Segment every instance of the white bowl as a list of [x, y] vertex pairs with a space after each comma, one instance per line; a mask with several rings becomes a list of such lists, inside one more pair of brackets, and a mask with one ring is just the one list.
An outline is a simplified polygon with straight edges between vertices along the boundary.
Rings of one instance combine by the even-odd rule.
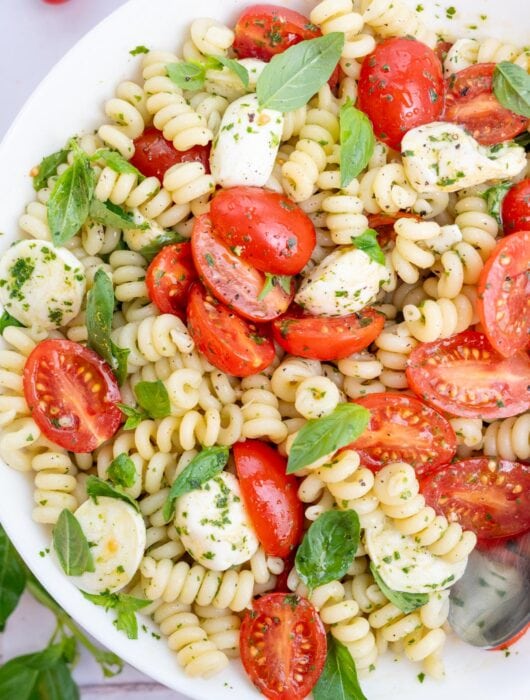
[[[129, 51], [138, 45], [171, 50], [179, 47], [190, 21], [199, 16], [212, 16], [231, 23], [250, 1], [242, 0], [197, 0], [190, 2], [175, 0], [131, 0], [95, 28], [68, 53], [41, 84], [21, 111], [0, 147], [0, 216], [1, 246], [5, 249], [17, 236], [17, 220], [27, 202], [35, 198], [28, 172], [43, 156], [60, 148], [70, 135], [97, 127], [104, 117], [102, 107], [105, 100], [113, 95], [117, 83], [138, 73], [140, 59], [131, 57]], [[226, 672], [208, 681], [191, 679], [185, 676], [164, 641], [142, 632], [138, 641], [130, 641], [112, 625], [112, 615], [88, 602], [66, 578], [49, 556], [42, 558], [38, 553], [50, 545], [48, 529], [34, 523], [31, 518], [33, 486], [29, 478], [0, 464], [0, 517], [8, 534], [28, 565], [46, 588], [73, 618], [103, 644], [135, 667], [165, 685], [198, 700], [227, 700], [237, 695], [240, 699], [258, 698], [259, 694], [248, 681], [239, 663], [235, 661]], [[362, 682], [369, 700], [396, 698], [442, 700], [449, 698], [461, 700], [479, 689], [481, 700], [495, 700], [507, 696], [516, 700], [530, 699], [530, 677], [527, 658], [530, 654], [530, 634], [514, 647], [508, 659], [501, 653], [481, 651], [450, 638], [446, 650], [447, 679], [440, 683], [426, 679], [422, 686], [417, 679], [418, 668], [404, 662], [395, 663], [391, 655], [380, 663], [371, 677]], [[431, 20], [433, 28], [457, 35], [493, 36], [522, 46], [527, 42], [530, 25], [530, 4], [515, 0], [451, 0], [459, 10], [452, 20], [446, 18], [446, 4], [423, 0], [425, 21]], [[315, 2], [270, 0], [307, 13]], [[465, 29], [477, 24], [478, 30]]]

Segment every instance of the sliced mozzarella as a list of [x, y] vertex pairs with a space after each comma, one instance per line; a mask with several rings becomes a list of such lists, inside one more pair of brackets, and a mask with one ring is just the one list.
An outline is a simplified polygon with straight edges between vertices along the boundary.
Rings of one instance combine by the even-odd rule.
[[192, 557], [208, 569], [222, 571], [248, 561], [256, 551], [259, 543], [253, 530], [241, 498], [238, 480], [233, 474], [223, 472], [206, 482], [199, 488], [184, 495], [178, 499], [176, 508], [175, 525], [184, 546]]
[[340, 247], [324, 259], [303, 281], [296, 296], [295, 301], [311, 314], [329, 316], [343, 316], [357, 312], [373, 301], [383, 283], [388, 280], [389, 274], [387, 268], [371, 259], [365, 252], [354, 247]]
[[259, 108], [257, 96], [249, 93], [230, 104], [223, 116], [219, 132], [213, 144], [210, 160], [211, 172], [217, 184], [226, 187], [243, 185], [263, 187], [272, 173], [283, 129], [283, 115], [279, 111]]
[[144, 553], [146, 544], [146, 529], [142, 516], [131, 506], [121, 500], [105, 497], [98, 497], [97, 503], [89, 499], [80, 506], [74, 514], [78, 521], [90, 545], [95, 567], [95, 572], [87, 572], [77, 577], [72, 577], [72, 581], [82, 590], [92, 593], [107, 591], [114, 592], [120, 590], [130, 582], [137, 571]]
[[425, 193], [441, 191], [450, 192], [477, 185], [492, 179], [514, 177], [526, 167], [525, 149], [512, 142], [507, 142], [490, 147], [480, 146], [477, 141], [459, 125], [442, 122], [434, 122], [413, 129], [406, 133], [402, 141], [403, 166], [410, 184], [419, 192]]
[[64, 248], [56, 247], [49, 242], [40, 240], [22, 240], [16, 242], [5, 252], [0, 260], [0, 302], [6, 310], [24, 326], [42, 329], [54, 329], [64, 325], [77, 316], [80, 310], [85, 291], [85, 276], [83, 266], [73, 254]]

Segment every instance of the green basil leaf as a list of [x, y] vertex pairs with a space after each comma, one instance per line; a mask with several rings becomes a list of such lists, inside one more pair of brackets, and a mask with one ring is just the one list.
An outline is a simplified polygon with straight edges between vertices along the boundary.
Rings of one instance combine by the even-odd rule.
[[379, 245], [377, 238], [377, 232], [372, 229], [367, 229], [364, 233], [359, 236], [351, 238], [353, 245], [358, 249], [366, 253], [370, 258], [372, 260], [384, 266], [385, 264], [385, 256]]
[[150, 243], [140, 249], [141, 255], [146, 258], [149, 263], [161, 249], [168, 245], [188, 241], [190, 240], [175, 231], [168, 230], [158, 236]]
[[0, 633], [5, 629], [5, 625], [10, 615], [14, 611], [25, 588], [26, 584], [26, 575], [25, 570], [15, 550], [2, 526], [0, 524]]
[[104, 359], [114, 371], [119, 383], [122, 385], [127, 375], [127, 360], [129, 353], [128, 349], [120, 348], [112, 341], [111, 336], [112, 322], [115, 304], [115, 300], [112, 282], [104, 270], [100, 269], [95, 274], [93, 287], [87, 295], [86, 316], [86, 323], [88, 334], [88, 345]]
[[38, 698], [45, 700], [79, 700], [80, 696], [78, 687], [72, 677], [71, 672], [67, 664], [64, 660], [60, 660], [51, 667], [40, 672], [37, 681], [35, 690]]
[[123, 230], [132, 229], [136, 229], [145, 230], [149, 228], [149, 224], [146, 222], [140, 224], [135, 222], [132, 213], [128, 212], [109, 201], [102, 202], [97, 199], [93, 199], [90, 206], [89, 215], [91, 219], [106, 226], [118, 228]]
[[148, 414], [144, 410], [139, 410], [133, 407], [120, 403], [116, 404], [120, 409], [127, 419], [123, 427], [124, 430], [130, 430], [134, 429], [144, 420], [149, 418]]
[[171, 412], [169, 396], [163, 381], [159, 380], [154, 382], [142, 381], [135, 385], [134, 390], [135, 395], [140, 406], [152, 419], [163, 418], [167, 417]]
[[328, 639], [326, 663], [319, 679], [313, 690], [313, 700], [367, 700], [359, 684], [354, 660], [346, 646], [329, 634]]
[[511, 182], [504, 182], [488, 188], [482, 195], [487, 204], [488, 210], [491, 216], [495, 218], [499, 224], [502, 224], [502, 205], [504, 198], [513, 185]]
[[297, 551], [295, 561], [295, 568], [301, 580], [312, 590], [319, 586], [342, 578], [352, 565], [360, 540], [360, 527], [358, 515], [354, 510], [332, 510], [324, 513], [315, 520], [307, 531]]
[[256, 91], [260, 107], [286, 112], [295, 110], [307, 104], [310, 99], [328, 81], [340, 58], [345, 41], [343, 32], [331, 32], [324, 36], [301, 42], [274, 56], [264, 69], [258, 79]]
[[188, 492], [198, 489], [201, 485], [215, 476], [223, 470], [228, 460], [229, 455], [229, 451], [227, 447], [216, 446], [205, 448], [197, 455], [190, 462], [176, 478], [172, 485], [163, 509], [163, 517], [168, 523], [173, 516], [175, 508], [175, 503], [176, 499]]
[[33, 186], [36, 191], [39, 191], [47, 186], [47, 180], [54, 175], [55, 175], [58, 167], [67, 161], [69, 151], [65, 149], [62, 149], [45, 157], [41, 162], [37, 168], [37, 174], [33, 176]]
[[26, 666], [23, 661], [24, 656], [10, 660], [0, 667], [0, 697], [12, 700], [37, 700], [34, 691], [37, 680], [39, 676], [39, 671]]
[[0, 318], [0, 335], [4, 333], [5, 328], [11, 326], [20, 327], [24, 326], [17, 319], [12, 316], [5, 310]]
[[168, 75], [172, 82], [182, 89], [192, 91], [201, 89], [204, 86], [206, 67], [198, 63], [181, 61], [183, 62], [173, 63], [166, 65], [166, 70]]
[[524, 132], [515, 137], [514, 141], [520, 146], [524, 148], [528, 152], [530, 149], [530, 131], [524, 131]]
[[346, 187], [367, 165], [373, 153], [375, 145], [375, 138], [372, 125], [367, 115], [354, 107], [349, 99], [341, 108], [339, 113], [340, 129], [340, 164], [341, 186]]
[[81, 591], [85, 598], [96, 605], [104, 607], [107, 611], [111, 609], [116, 611], [116, 616], [115, 624], [118, 630], [125, 632], [129, 639], [138, 639], [138, 626], [135, 612], [151, 604], [152, 601], [138, 598], [122, 593], [115, 593], [91, 594]]
[[89, 545], [81, 526], [75, 516], [69, 510], [63, 509], [53, 530], [53, 545], [59, 561], [65, 573], [70, 576], [79, 576], [86, 572], [91, 572], [95, 571], [94, 563], [90, 550]]
[[395, 591], [388, 587], [380, 575], [377, 569], [371, 561], [370, 567], [374, 580], [388, 600], [394, 605], [400, 609], [403, 613], [407, 614], [427, 604], [429, 600], [428, 594], [424, 593], [415, 593]]
[[130, 55], [135, 56], [142, 54], [146, 54], [149, 53], [149, 49], [146, 47], [142, 45], [138, 45], [133, 49], [129, 51]]
[[110, 481], [115, 485], [125, 488], [129, 488], [133, 486], [137, 478], [136, 470], [133, 460], [125, 453], [123, 453], [114, 458], [107, 469], [107, 475]]
[[274, 287], [279, 286], [289, 295], [291, 291], [291, 287], [292, 277], [287, 275], [273, 275], [269, 273], [265, 273], [265, 282], [258, 296], [259, 301], [263, 299], [272, 291]]
[[332, 413], [319, 419], [309, 420], [299, 431], [291, 447], [288, 462], [287, 473], [293, 473], [309, 465], [355, 440], [363, 433], [367, 426], [371, 413], [364, 408], [353, 403], [344, 403], [338, 405]]
[[139, 512], [139, 507], [137, 502], [118, 487], [112, 485], [108, 482], [100, 479], [94, 476], [89, 476], [86, 483], [87, 495], [97, 503], [99, 497], [106, 497], [121, 500], [129, 505]]
[[236, 74], [241, 81], [244, 87], [248, 90], [249, 84], [249, 74], [247, 69], [240, 63], [237, 60], [220, 55], [216, 56], [209, 57]]
[[103, 160], [108, 167], [120, 174], [132, 174], [137, 176], [140, 182], [145, 179], [145, 178], [141, 172], [121, 155], [119, 152], [108, 149], [98, 149], [95, 154], [91, 157], [91, 161], [96, 161]]
[[496, 97], [502, 106], [517, 114], [530, 118], [530, 76], [526, 70], [517, 65], [507, 61], [503, 61], [496, 64], [493, 76], [493, 90]]

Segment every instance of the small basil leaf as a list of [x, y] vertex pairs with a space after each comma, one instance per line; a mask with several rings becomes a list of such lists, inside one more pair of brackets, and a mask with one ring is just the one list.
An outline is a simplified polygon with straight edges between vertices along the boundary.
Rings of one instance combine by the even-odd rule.
[[53, 545], [59, 561], [65, 573], [70, 576], [79, 576], [86, 572], [91, 572], [95, 571], [94, 563], [90, 550], [88, 542], [78, 521], [74, 515], [68, 510], [64, 509], [61, 513], [53, 530]]
[[123, 453], [114, 458], [107, 469], [107, 475], [109, 479], [114, 485], [125, 488], [130, 488], [136, 483], [137, 475], [135, 465], [131, 458], [127, 454]]
[[142, 45], [138, 45], [133, 49], [129, 51], [130, 55], [134, 56], [142, 54], [146, 54], [149, 53], [149, 49], [146, 47]]
[[371, 122], [365, 114], [354, 107], [349, 99], [341, 108], [339, 116], [340, 126], [340, 164], [341, 186], [346, 187], [367, 165], [373, 153], [375, 145], [375, 138]]
[[97, 199], [93, 199], [90, 206], [89, 215], [91, 219], [106, 226], [118, 228], [123, 230], [132, 229], [138, 229], [145, 230], [149, 228], [149, 224], [146, 222], [140, 224], [135, 222], [132, 213], [128, 212], [109, 201], [102, 202]]
[[341, 56], [345, 38], [343, 32], [331, 32], [324, 36], [301, 42], [274, 56], [264, 69], [258, 79], [256, 89], [259, 105], [265, 108], [273, 109], [283, 112], [293, 111], [307, 104], [310, 99], [326, 82], [333, 72]]
[[285, 275], [273, 275], [269, 273], [265, 273], [265, 282], [258, 296], [259, 301], [263, 299], [272, 291], [274, 287], [279, 286], [288, 294], [291, 294], [292, 278], [293, 277]]
[[113, 486], [108, 482], [100, 479], [94, 476], [89, 476], [86, 483], [87, 495], [97, 503], [99, 497], [106, 497], [121, 500], [125, 502], [139, 512], [139, 507], [136, 501], [125, 493], [118, 487]]
[[400, 609], [403, 613], [407, 614], [427, 604], [429, 600], [428, 594], [424, 593], [415, 593], [395, 591], [387, 586], [381, 577], [377, 569], [372, 562], [370, 567], [374, 580], [388, 600], [394, 605]]
[[24, 326], [17, 319], [12, 316], [5, 310], [0, 318], [0, 335], [4, 333], [5, 328], [11, 326], [20, 327]]
[[374, 261], [381, 265], [385, 266], [385, 256], [379, 245], [377, 238], [377, 232], [372, 229], [367, 229], [364, 233], [356, 237], [352, 237], [352, 244], [358, 249], [363, 251]]
[[175, 231], [168, 230], [158, 236], [140, 250], [141, 254], [149, 263], [161, 249], [168, 245], [178, 243], [189, 241], [189, 240]]
[[520, 146], [524, 148], [528, 152], [530, 149], [530, 131], [524, 131], [524, 132], [515, 137], [514, 141]]
[[364, 408], [353, 403], [344, 403], [338, 405], [331, 414], [321, 418], [308, 421], [299, 431], [291, 447], [288, 462], [287, 473], [293, 473], [351, 443], [361, 435], [367, 427], [371, 413]]
[[127, 419], [123, 427], [124, 430], [132, 430], [136, 428], [142, 421], [149, 418], [148, 414], [145, 411], [136, 409], [136, 408], [120, 403], [116, 404], [120, 409]]
[[219, 55], [211, 58], [237, 75], [240, 80], [245, 88], [248, 89], [249, 85], [249, 74], [247, 69], [240, 63], [236, 60]]
[[120, 174], [132, 174], [137, 176], [140, 181], [146, 179], [141, 172], [121, 155], [119, 152], [108, 149], [98, 149], [95, 154], [91, 157], [91, 161], [96, 161], [103, 160], [108, 167]]
[[159, 380], [154, 382], [142, 381], [135, 385], [134, 390], [135, 395], [140, 406], [150, 417], [154, 419], [167, 417], [171, 412], [169, 396], [166, 388], [162, 381]]
[[322, 673], [317, 683], [313, 689], [313, 700], [367, 700], [359, 684], [354, 661], [347, 647], [329, 634], [328, 638], [326, 662]]
[[357, 513], [352, 510], [331, 510], [322, 514], [312, 524], [306, 533], [297, 551], [295, 561], [295, 568], [301, 580], [312, 590], [319, 586], [342, 578], [346, 573], [352, 564], [360, 541], [360, 525]]
[[111, 609], [115, 610], [117, 616], [114, 623], [118, 630], [125, 632], [129, 639], [138, 639], [138, 627], [135, 612], [151, 604], [152, 601], [141, 599], [122, 593], [115, 593], [91, 594], [81, 591], [85, 598], [96, 605], [104, 607], [107, 611]]
[[16, 552], [2, 526], [0, 524], [0, 633], [5, 629], [5, 625], [10, 615], [14, 611], [25, 588], [26, 584], [26, 575], [25, 570]]
[[37, 168], [37, 174], [33, 176], [33, 186], [36, 191], [39, 191], [47, 186], [47, 180], [54, 175], [55, 175], [58, 167], [67, 161], [69, 150], [63, 149], [43, 158], [43, 159]]
[[517, 114], [530, 118], [530, 76], [526, 70], [517, 65], [507, 61], [503, 61], [496, 64], [493, 77], [493, 90], [496, 97], [502, 106]]
[[172, 485], [163, 509], [163, 518], [169, 523], [174, 513], [176, 499], [188, 492], [198, 489], [201, 485], [215, 476], [223, 470], [228, 460], [229, 454], [228, 448], [219, 446], [205, 448], [197, 455], [190, 462], [176, 478]]
[[502, 224], [502, 205], [504, 198], [513, 185], [511, 182], [503, 182], [499, 184], [488, 188], [482, 195], [487, 204], [488, 210], [491, 216], [495, 218], [499, 224]]
[[182, 89], [192, 91], [201, 89], [204, 85], [206, 68], [203, 65], [192, 62], [179, 62], [166, 65], [166, 70], [168, 75], [172, 82]]
[[12, 700], [37, 700], [38, 697], [34, 693], [35, 686], [39, 675], [39, 671], [26, 666], [23, 660], [25, 657], [19, 657], [11, 660], [4, 664], [0, 668], [0, 697]]
[[72, 677], [71, 672], [65, 660], [60, 660], [49, 668], [45, 669], [39, 673], [35, 689], [38, 697], [47, 700], [79, 700], [80, 696], [79, 689]]

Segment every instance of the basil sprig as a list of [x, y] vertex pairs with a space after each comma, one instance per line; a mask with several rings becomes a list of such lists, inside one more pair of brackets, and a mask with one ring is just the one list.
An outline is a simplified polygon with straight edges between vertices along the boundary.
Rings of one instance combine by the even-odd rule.
[[199, 90], [203, 88], [206, 78], [207, 71], [211, 69], [216, 69], [224, 67], [233, 72], [238, 77], [245, 88], [248, 89], [249, 83], [249, 75], [247, 69], [240, 63], [234, 59], [222, 56], [207, 56], [203, 62], [195, 62], [195, 61], [172, 63], [166, 66], [166, 70], [169, 77], [177, 86], [184, 90]]
[[525, 69], [506, 60], [496, 64], [493, 76], [493, 90], [496, 97], [502, 106], [517, 114], [530, 118], [530, 76]]
[[377, 232], [372, 229], [367, 229], [364, 233], [356, 237], [352, 237], [352, 244], [358, 249], [364, 252], [374, 261], [384, 266], [385, 264], [385, 256], [379, 245], [377, 238]]
[[119, 174], [133, 174], [141, 181], [145, 178], [141, 172], [121, 155], [118, 151], [114, 151], [110, 149], [98, 149], [90, 159], [93, 163], [102, 160], [106, 165]]
[[502, 224], [502, 205], [504, 198], [513, 185], [511, 182], [503, 182], [487, 189], [482, 195], [483, 199], [486, 201], [489, 213], [496, 219], [499, 224]]
[[75, 516], [66, 508], [60, 514], [57, 522], [53, 530], [52, 539], [54, 548], [63, 571], [69, 576], [79, 576], [86, 572], [95, 572], [94, 563], [88, 542], [79, 522]]
[[368, 117], [361, 111], [355, 108], [349, 99], [341, 108], [339, 113], [340, 131], [340, 164], [341, 186], [345, 187], [365, 168], [373, 154], [375, 143], [375, 138], [372, 125]]
[[98, 498], [103, 497], [112, 498], [123, 501], [129, 505], [139, 513], [139, 507], [137, 502], [127, 494], [118, 486], [114, 486], [109, 482], [101, 479], [95, 476], [89, 476], [86, 483], [86, 487], [87, 495], [96, 503], [98, 503]]
[[410, 613], [428, 603], [429, 597], [427, 593], [415, 593], [396, 591], [387, 586], [372, 561], [370, 567], [371, 572], [376, 583], [388, 600], [406, 614]]
[[91, 202], [89, 210], [89, 215], [91, 219], [106, 226], [118, 228], [123, 230], [132, 229], [138, 229], [145, 230], [149, 228], [148, 222], [140, 223], [136, 222], [131, 212], [128, 212], [119, 206], [109, 201], [102, 202], [95, 198]]
[[39, 191], [45, 187], [49, 178], [56, 174], [57, 169], [59, 166], [67, 161], [69, 151], [66, 149], [62, 149], [43, 158], [37, 169], [37, 174], [33, 176], [33, 186], [36, 191]]
[[7, 620], [16, 607], [23, 592], [26, 584], [26, 577], [23, 565], [1, 525], [0, 526], [0, 632], [4, 631]]
[[312, 524], [306, 533], [297, 551], [295, 561], [295, 568], [301, 580], [312, 590], [319, 586], [342, 578], [346, 573], [352, 564], [360, 541], [360, 526], [358, 514], [353, 510], [331, 510], [322, 514]]
[[17, 319], [11, 316], [5, 309], [0, 318], [0, 335], [2, 335], [4, 331], [8, 327], [12, 326], [19, 327], [24, 327]]
[[117, 405], [120, 409], [125, 417], [126, 417], [126, 421], [123, 426], [123, 430], [132, 430], [136, 428], [142, 421], [148, 419], [149, 415], [142, 409], [140, 409], [121, 403], [117, 403]]
[[367, 700], [359, 684], [354, 661], [347, 647], [329, 634], [327, 641], [327, 653], [326, 662], [322, 673], [317, 683], [313, 689], [313, 700]]
[[105, 592], [101, 594], [92, 594], [82, 591], [85, 598], [96, 605], [104, 607], [106, 611], [113, 609], [116, 613], [115, 627], [120, 631], [123, 631], [129, 639], [134, 640], [138, 639], [138, 622], [135, 614], [137, 611], [150, 605], [152, 601], [141, 599], [122, 593], [115, 593]]
[[170, 402], [168, 393], [163, 381], [159, 380], [154, 382], [142, 381], [135, 385], [134, 392], [139, 405], [151, 419], [155, 419], [167, 417], [170, 413]]
[[293, 473], [315, 462], [319, 459], [351, 443], [363, 433], [369, 422], [370, 412], [366, 409], [353, 403], [344, 403], [338, 405], [330, 414], [321, 418], [308, 421], [299, 431], [291, 447], [288, 462], [287, 473]]
[[135, 484], [137, 477], [136, 469], [133, 461], [127, 454], [122, 453], [113, 459], [107, 470], [107, 475], [109, 479], [114, 485], [125, 488], [130, 488]]
[[301, 42], [274, 56], [271, 61], [267, 64], [258, 78], [256, 91], [260, 107], [286, 112], [295, 110], [306, 104], [309, 100], [329, 79], [339, 61], [345, 41], [344, 32], [331, 32], [324, 36]]

